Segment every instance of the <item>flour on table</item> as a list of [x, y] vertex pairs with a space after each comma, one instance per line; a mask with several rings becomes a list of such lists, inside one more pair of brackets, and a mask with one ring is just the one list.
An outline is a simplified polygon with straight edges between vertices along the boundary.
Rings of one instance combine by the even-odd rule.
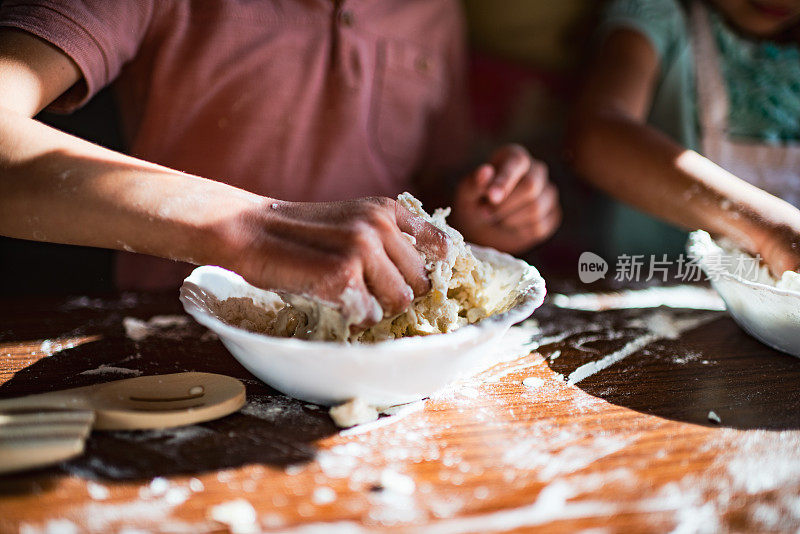
[[102, 364], [97, 368], [84, 371], [78, 374], [82, 375], [110, 374], [114, 374], [139, 376], [143, 373], [139, 370], [119, 367]]
[[380, 474], [379, 483], [381, 489], [385, 491], [389, 491], [401, 494], [409, 495], [413, 494], [416, 488], [416, 484], [412, 478], [391, 469], [383, 469]]
[[146, 321], [133, 317], [125, 317], [123, 320], [123, 327], [128, 338], [134, 341], [141, 341], [153, 335], [157, 334], [160, 330], [170, 328], [187, 326], [190, 321], [188, 316], [180, 315], [160, 315], [153, 317]]
[[645, 316], [629, 321], [627, 325], [629, 327], [645, 329], [644, 333], [635, 338], [616, 351], [609, 354], [598, 360], [585, 363], [574, 370], [567, 378], [569, 384], [574, 385], [643, 349], [652, 342], [664, 339], [672, 340], [676, 339], [683, 333], [698, 327], [705, 323], [715, 319], [717, 315], [713, 313], [702, 315], [681, 316], [674, 313], [657, 310]]
[[800, 292], [800, 273], [793, 271], [785, 271], [780, 279], [775, 283], [776, 287], [793, 291]]
[[[431, 283], [431, 291], [415, 300], [406, 311], [396, 316], [385, 317], [373, 326], [360, 332], [352, 333], [350, 327], [368, 317], [379, 319], [383, 313], [375, 301], [368, 310], [353, 311], [343, 296], [349, 315], [328, 305], [301, 296], [281, 294], [283, 301], [277, 304], [266, 304], [247, 297], [230, 298], [220, 301], [210, 297], [210, 306], [213, 312], [227, 323], [255, 332], [276, 336], [321, 340], [360, 342], [373, 342], [412, 336], [446, 333], [508, 309], [513, 303], [513, 289], [519, 281], [519, 275], [476, 258], [461, 234], [445, 223], [450, 209], [438, 209], [431, 215], [425, 212], [420, 201], [408, 193], [398, 196], [398, 203], [415, 215], [437, 227], [449, 237], [451, 246], [446, 257], [441, 259], [425, 256], [426, 266]], [[410, 242], [416, 242], [412, 236], [408, 236]]]
[[109, 498], [110, 492], [107, 487], [96, 483], [92, 481], [87, 481], [87, 490], [90, 497], [94, 500], [105, 500]]
[[539, 388], [543, 386], [545, 382], [543, 378], [537, 377], [527, 377], [521, 382], [525, 387], [534, 389]]
[[325, 486], [321, 486], [314, 489], [312, 496], [312, 501], [314, 504], [321, 505], [332, 503], [336, 500], [336, 492], [329, 487]]
[[254, 508], [250, 502], [244, 499], [238, 499], [219, 504], [211, 508], [209, 512], [209, 518], [227, 526], [232, 534], [246, 534], [255, 533], [260, 531], [257, 521], [257, 514]]
[[330, 415], [336, 425], [341, 428], [347, 428], [377, 420], [378, 418], [378, 412], [375, 407], [371, 406], [358, 397], [345, 403], [332, 407], [329, 412]]

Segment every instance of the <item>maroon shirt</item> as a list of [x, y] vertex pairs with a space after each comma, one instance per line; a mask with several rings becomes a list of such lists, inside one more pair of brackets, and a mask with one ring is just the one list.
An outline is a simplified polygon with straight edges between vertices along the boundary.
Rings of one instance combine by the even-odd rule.
[[[413, 187], [412, 179], [417, 173], [455, 165], [462, 155], [465, 134], [464, 29], [459, 4], [454, 0], [133, 0], [5, 0], [0, 11], [0, 25], [27, 30], [63, 50], [76, 62], [85, 79], [50, 105], [51, 110], [69, 111], [78, 107], [101, 88], [114, 82], [131, 155], [179, 170], [225, 182], [259, 194], [294, 201], [337, 200], [372, 195], [394, 196]], [[190, 269], [186, 265], [133, 254], [120, 255], [117, 280], [122, 288], [159, 289], [175, 287]]]

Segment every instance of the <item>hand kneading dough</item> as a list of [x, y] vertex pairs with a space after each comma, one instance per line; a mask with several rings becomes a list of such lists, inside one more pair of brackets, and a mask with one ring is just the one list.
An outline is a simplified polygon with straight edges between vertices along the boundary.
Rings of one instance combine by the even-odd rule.
[[[414, 214], [429, 222], [447, 234], [451, 242], [449, 253], [445, 259], [426, 257], [426, 266], [431, 282], [431, 291], [415, 300], [406, 311], [394, 317], [385, 317], [372, 327], [352, 334], [349, 326], [359, 322], [374, 310], [358, 310], [354, 313], [344, 313], [328, 304], [297, 295], [280, 295], [285, 304], [269, 307], [258, 305], [249, 298], [232, 298], [222, 301], [212, 302], [213, 311], [226, 322], [256, 332], [275, 336], [322, 340], [361, 342], [373, 342], [410, 336], [446, 333], [503, 310], [509, 305], [508, 299], [511, 289], [518, 281], [518, 275], [511, 277], [501, 269], [476, 258], [460, 234], [445, 222], [450, 209], [438, 209], [432, 216], [423, 211], [421, 202], [407, 192], [398, 196], [398, 203]], [[409, 235], [409, 240], [414, 243], [414, 237]]]
[[[724, 238], [719, 240], [717, 244], [729, 258], [727, 264], [735, 270], [737, 266], [741, 266], [743, 271], [741, 275], [748, 280], [774, 286], [777, 288], [793, 291], [800, 292], [800, 273], [793, 271], [785, 271], [780, 278], [776, 280], [765, 263], [754, 263], [758, 259], [738, 247], [730, 240]], [[749, 267], [753, 265], [756, 265], [756, 270]]]
[[793, 291], [800, 292], [800, 273], [793, 271], [785, 271], [780, 280], [777, 280], [776, 287]]

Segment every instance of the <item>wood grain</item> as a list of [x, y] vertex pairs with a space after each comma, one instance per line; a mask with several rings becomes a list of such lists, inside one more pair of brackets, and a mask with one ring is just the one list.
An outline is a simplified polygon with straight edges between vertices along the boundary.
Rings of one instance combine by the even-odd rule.
[[[286, 398], [251, 377], [204, 329], [190, 321], [137, 342], [125, 337], [121, 319], [180, 313], [175, 296], [124, 295], [98, 299], [23, 299], [3, 301], [0, 317], [0, 398], [121, 379], [119, 368], [148, 374], [193, 371], [223, 373], [245, 380], [249, 403], [241, 412], [217, 421], [172, 431], [94, 433], [84, 456], [50, 469], [0, 478], [0, 532], [42, 531], [60, 521], [71, 523], [78, 531], [115, 532], [127, 527], [166, 532], [227, 532], [229, 527], [210, 518], [215, 505], [243, 498], [255, 509], [259, 530], [318, 532], [416, 531], [443, 532], [531, 531], [568, 532], [594, 528], [609, 532], [698, 531], [796, 531], [800, 521], [800, 360], [772, 351], [744, 334], [724, 313], [692, 310], [655, 312], [687, 317], [712, 314], [705, 324], [674, 339], [660, 339], [574, 386], [562, 380], [581, 365], [610, 354], [643, 333], [635, 324], [654, 310], [577, 312], [546, 305], [535, 314], [543, 341], [530, 355], [498, 366], [433, 396], [419, 409], [379, 421], [375, 428], [339, 433], [323, 409]], [[719, 414], [721, 425], [708, 421], [709, 410]]]

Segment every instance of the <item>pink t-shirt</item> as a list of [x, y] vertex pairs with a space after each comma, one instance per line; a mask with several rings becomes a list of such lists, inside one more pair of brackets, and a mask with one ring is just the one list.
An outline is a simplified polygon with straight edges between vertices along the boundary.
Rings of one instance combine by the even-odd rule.
[[[276, 198], [298, 201], [337, 200], [372, 195], [394, 196], [412, 188], [416, 174], [455, 165], [462, 154], [465, 129], [464, 26], [457, 0], [54, 0], [6, 1], [0, 7], [0, 25], [27, 30], [66, 52], [78, 65], [85, 79], [49, 106], [52, 110], [67, 111], [77, 108], [103, 87], [113, 82], [131, 155]], [[177, 287], [191, 266], [135, 254], [121, 254], [117, 263], [117, 283], [123, 289], [164, 289]]]

